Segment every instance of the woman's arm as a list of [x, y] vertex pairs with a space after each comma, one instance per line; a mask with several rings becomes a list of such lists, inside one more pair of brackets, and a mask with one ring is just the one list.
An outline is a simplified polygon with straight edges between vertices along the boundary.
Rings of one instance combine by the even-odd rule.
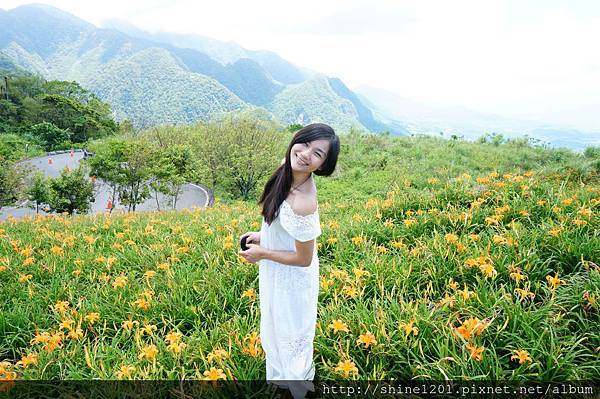
[[288, 251], [266, 250], [266, 254], [264, 258], [275, 262], [293, 266], [297, 266], [308, 267], [312, 262], [312, 256], [313, 256], [315, 240], [311, 240], [304, 242], [295, 240], [296, 251]]

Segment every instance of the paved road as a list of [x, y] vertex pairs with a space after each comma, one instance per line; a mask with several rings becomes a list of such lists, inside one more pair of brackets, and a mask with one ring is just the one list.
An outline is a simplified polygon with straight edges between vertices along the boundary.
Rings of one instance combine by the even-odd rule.
[[[71, 169], [75, 169], [83, 158], [83, 151], [75, 151], [49, 155], [42, 157], [34, 158], [21, 162], [20, 164], [41, 170], [46, 176], [53, 177], [58, 177], [61, 171], [67, 166]], [[182, 192], [179, 196], [176, 209], [180, 209], [198, 207], [205, 207], [212, 204], [212, 195], [207, 188], [189, 183], [182, 186]], [[91, 207], [91, 213], [95, 213], [108, 211], [107, 205], [110, 194], [108, 184], [100, 179], [97, 179], [95, 183], [95, 201]], [[11, 216], [16, 218], [28, 216], [35, 216], [36, 211], [27, 205], [30, 204], [24, 203], [17, 207], [7, 207], [0, 209], [0, 221], [5, 220]], [[159, 210], [155, 198], [151, 198], [136, 207], [136, 211], [146, 211]], [[158, 199], [160, 210], [173, 209], [172, 204], [172, 198], [159, 194]], [[125, 210], [128, 208], [113, 200], [114, 211]], [[41, 209], [40, 214], [46, 214]]]

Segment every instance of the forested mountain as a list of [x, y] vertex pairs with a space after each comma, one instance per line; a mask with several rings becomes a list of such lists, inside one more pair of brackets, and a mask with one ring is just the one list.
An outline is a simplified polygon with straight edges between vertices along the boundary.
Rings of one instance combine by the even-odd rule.
[[248, 103], [260, 106], [266, 105], [270, 103], [274, 97], [283, 87], [280, 83], [276, 82], [255, 62], [249, 59], [240, 59], [232, 64], [228, 64], [224, 66], [202, 53], [195, 50], [172, 47], [170, 50], [189, 71], [209, 76], [220, 82], [231, 91]]
[[293, 84], [300, 83], [312, 76], [314, 72], [297, 66], [285, 60], [274, 52], [262, 50], [254, 51], [246, 49], [234, 42], [224, 42], [200, 35], [194, 34], [182, 34], [163, 32], [149, 33], [139, 29], [125, 21], [112, 19], [104, 22], [103, 27], [118, 30], [131, 36], [150, 40], [161, 43], [170, 44], [176, 47], [194, 49], [205, 54], [224, 65], [233, 63], [244, 58], [253, 60], [257, 63], [274, 79], [283, 84]]
[[297, 123], [304, 124], [313, 120], [323, 120], [328, 121], [332, 124], [345, 130], [362, 127], [358, 121], [358, 114], [352, 102], [337, 95], [330, 85], [327, 77], [323, 75], [315, 75], [310, 79], [298, 85], [290, 85], [276, 96], [271, 109], [283, 122], [288, 124]]
[[18, 73], [24, 71], [21, 67], [20, 67], [9, 57], [7, 55], [0, 52], [0, 70], [6, 71], [7, 73], [10, 72], [16, 72]]
[[198, 36], [164, 35], [160, 37], [139, 33], [134, 36], [112, 29], [100, 29], [67, 13], [52, 7], [41, 5], [26, 5], [7, 11], [0, 9], [0, 62], [7, 69], [21, 69], [40, 74], [49, 79], [76, 81], [110, 104], [119, 119], [129, 118], [136, 126], [143, 127], [167, 123], [172, 124], [206, 120], [218, 113], [250, 107], [262, 107], [273, 113], [276, 118], [285, 123], [301, 120], [304, 124], [319, 121], [330, 123], [335, 129], [347, 129], [352, 126], [367, 130], [403, 133], [402, 129], [392, 128], [375, 120], [370, 110], [338, 79], [329, 84], [326, 77], [307, 78], [310, 74], [270, 52], [248, 51], [233, 43], [225, 44]]
[[134, 114], [138, 124], [143, 127], [165, 124], [189, 123], [200, 120], [207, 121], [209, 116], [224, 112], [246, 108], [247, 105], [218, 82], [204, 75], [189, 72], [181, 68], [177, 61], [168, 51], [158, 48], [149, 48], [136, 53], [129, 58], [112, 62], [85, 81], [102, 98], [111, 99], [117, 118], [124, 119]]

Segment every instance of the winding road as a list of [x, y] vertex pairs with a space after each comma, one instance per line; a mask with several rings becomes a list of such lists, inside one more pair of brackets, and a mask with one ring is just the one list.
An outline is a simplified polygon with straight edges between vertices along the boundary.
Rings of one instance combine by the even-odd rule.
[[[46, 176], [55, 178], [59, 176], [61, 171], [66, 167], [75, 170], [84, 156], [84, 152], [80, 150], [50, 153], [46, 156], [29, 159], [18, 164], [25, 166], [30, 166], [43, 172]], [[211, 206], [214, 201], [213, 193], [207, 188], [193, 183], [187, 183], [182, 186], [182, 191], [178, 198], [176, 209], [203, 207]], [[108, 184], [100, 179], [95, 180], [95, 200], [91, 205], [90, 213], [96, 213], [109, 211], [108, 205], [111, 194]], [[11, 217], [18, 218], [37, 215], [34, 206], [26, 201], [15, 207], [5, 207], [0, 210], [0, 222]], [[153, 211], [158, 210], [155, 197], [151, 197], [136, 207], [136, 211]], [[172, 198], [159, 193], [158, 200], [161, 210], [173, 209], [171, 202]], [[126, 211], [127, 207], [122, 205], [111, 198], [113, 203], [113, 211]], [[39, 214], [45, 214], [44, 210], [40, 210]]]

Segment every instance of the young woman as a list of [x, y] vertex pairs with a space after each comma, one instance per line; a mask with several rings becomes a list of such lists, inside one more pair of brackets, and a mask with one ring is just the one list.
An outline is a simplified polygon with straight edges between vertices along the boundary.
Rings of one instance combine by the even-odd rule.
[[311, 382], [314, 378], [313, 345], [317, 315], [317, 305], [319, 285], [319, 264], [315, 240], [321, 233], [317, 199], [317, 191], [312, 175], [330, 176], [335, 169], [340, 148], [339, 140], [332, 128], [324, 124], [316, 123], [304, 127], [296, 133], [288, 147], [284, 161], [268, 180], [259, 203], [262, 207], [263, 222], [260, 232], [247, 232], [240, 238], [247, 237], [248, 249], [239, 253], [251, 263], [259, 262], [259, 288], [261, 319], [260, 333], [261, 343], [266, 355], [266, 381], [284, 380], [277, 385], [289, 388], [294, 398], [303, 397], [308, 390], [315, 390]]

